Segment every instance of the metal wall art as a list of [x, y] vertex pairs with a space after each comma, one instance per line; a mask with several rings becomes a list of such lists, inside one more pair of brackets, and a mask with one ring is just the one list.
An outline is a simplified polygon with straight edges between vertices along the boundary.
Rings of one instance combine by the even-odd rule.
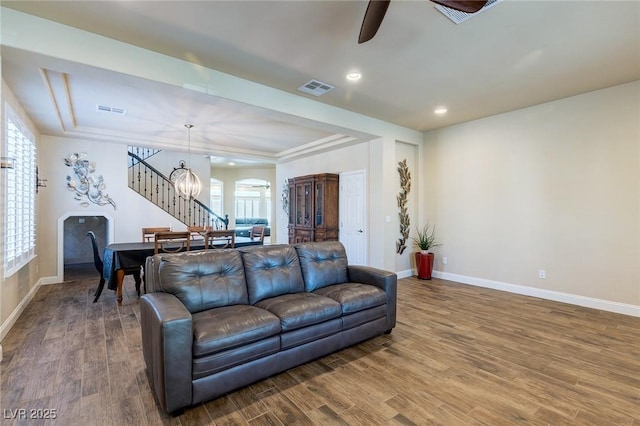
[[70, 154], [68, 157], [64, 159], [65, 165], [73, 169], [73, 175], [67, 175], [67, 188], [71, 191], [75, 192], [75, 199], [79, 201], [82, 207], [88, 207], [90, 204], [86, 200], [101, 206], [109, 204], [113, 206], [115, 211], [116, 205], [112, 198], [107, 194], [103, 192], [106, 186], [102, 175], [93, 176], [96, 168], [96, 164], [86, 159], [87, 154], [83, 152]]
[[289, 184], [288, 179], [285, 179], [284, 183], [283, 183], [281, 199], [282, 203], [282, 207], [287, 216], [289, 215]]
[[397, 202], [399, 209], [400, 231], [401, 236], [396, 243], [396, 251], [398, 254], [402, 254], [406, 248], [406, 243], [409, 237], [410, 229], [410, 219], [407, 210], [408, 193], [410, 192], [411, 184], [411, 176], [405, 159], [398, 163], [398, 170], [400, 177], [400, 182], [401, 190], [397, 196]]

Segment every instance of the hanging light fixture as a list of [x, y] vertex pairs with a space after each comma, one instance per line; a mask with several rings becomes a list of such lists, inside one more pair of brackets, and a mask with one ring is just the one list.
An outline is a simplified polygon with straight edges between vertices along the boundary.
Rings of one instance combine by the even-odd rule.
[[[174, 183], [177, 193], [183, 197], [188, 199], [197, 197], [201, 191], [201, 184], [200, 180], [195, 173], [194, 174], [189, 166], [184, 171], [177, 176]], [[194, 126], [191, 124], [184, 124], [188, 131], [188, 160], [190, 164], [190, 134], [191, 130]]]

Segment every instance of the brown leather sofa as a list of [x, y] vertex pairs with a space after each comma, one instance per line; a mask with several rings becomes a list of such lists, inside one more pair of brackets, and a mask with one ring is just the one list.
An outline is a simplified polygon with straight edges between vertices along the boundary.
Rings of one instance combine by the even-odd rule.
[[151, 386], [159, 404], [168, 413], [177, 414], [187, 407], [206, 401], [288, 369], [381, 334], [391, 332], [396, 322], [397, 274], [364, 266], [348, 265], [344, 247], [337, 241], [292, 245], [257, 246], [244, 248], [158, 255], [148, 258], [145, 270], [147, 293], [140, 300], [143, 351]]

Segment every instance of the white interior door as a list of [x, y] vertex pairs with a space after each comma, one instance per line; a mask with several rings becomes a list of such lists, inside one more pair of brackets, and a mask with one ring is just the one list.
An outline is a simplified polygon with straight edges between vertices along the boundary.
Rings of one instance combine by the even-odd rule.
[[367, 265], [367, 238], [366, 215], [366, 174], [364, 170], [350, 172], [344, 172], [340, 174], [339, 206], [340, 228], [339, 237], [340, 241], [345, 247], [347, 254], [349, 264], [360, 265]]

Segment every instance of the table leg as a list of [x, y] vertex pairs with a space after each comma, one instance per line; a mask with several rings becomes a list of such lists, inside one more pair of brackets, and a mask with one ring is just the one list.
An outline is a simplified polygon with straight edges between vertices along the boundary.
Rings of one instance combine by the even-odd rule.
[[117, 299], [118, 305], [122, 305], [123, 295], [122, 290], [125, 273], [124, 269], [118, 269], [117, 271], [116, 269], [117, 290]]

